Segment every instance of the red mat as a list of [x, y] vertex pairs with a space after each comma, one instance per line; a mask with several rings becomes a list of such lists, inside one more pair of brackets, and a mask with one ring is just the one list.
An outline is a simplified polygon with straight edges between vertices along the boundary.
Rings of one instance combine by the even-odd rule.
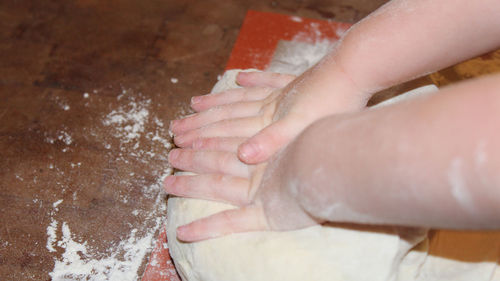
[[[277, 45], [280, 40], [299, 41], [313, 43], [317, 41], [326, 39], [334, 41], [346, 30], [350, 27], [350, 24], [336, 22], [311, 19], [273, 13], [253, 11], [248, 11], [225, 69], [238, 69], [254, 68], [264, 70], [271, 61], [274, 52]], [[143, 276], [142, 281], [179, 281], [180, 279], [176, 273], [166, 245], [167, 241], [165, 227], [163, 227], [157, 241], [155, 248], [151, 254], [150, 260]]]
[[249, 10], [244, 21], [226, 67], [226, 69], [237, 69], [254, 68], [264, 70], [270, 62], [274, 53], [275, 48], [280, 40], [299, 41], [313, 43], [320, 40], [326, 39], [334, 41], [345, 31], [352, 25], [348, 24], [331, 21], [318, 20], [264, 12], [260, 12]]

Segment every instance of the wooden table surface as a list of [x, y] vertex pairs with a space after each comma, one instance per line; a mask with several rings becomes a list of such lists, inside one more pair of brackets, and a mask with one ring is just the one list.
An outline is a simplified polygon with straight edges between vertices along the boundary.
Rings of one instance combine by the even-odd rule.
[[[50, 280], [57, 264], [59, 274], [64, 271], [70, 245], [83, 246], [86, 252], [75, 250], [73, 259], [107, 261], [116, 266], [128, 266], [142, 274], [151, 244], [143, 245], [138, 242], [154, 241], [165, 214], [165, 196], [161, 189], [161, 178], [169, 172], [166, 157], [169, 147], [168, 125], [170, 120], [189, 112], [189, 98], [193, 95], [207, 93], [223, 70], [245, 14], [250, 9], [354, 23], [381, 5], [384, 0], [316, 1], [310, 0], [256, 1], [156, 1], [115, 1], [81, 0], [21, 1], [7, 0], [0, 3], [0, 280]], [[421, 79], [443, 85], [458, 80], [500, 70], [500, 52], [497, 51]], [[379, 95], [374, 101], [382, 99], [408, 86], [398, 86]], [[126, 254], [132, 254], [146, 259], [126, 263]], [[138, 248], [130, 249], [124, 241], [129, 241]]]

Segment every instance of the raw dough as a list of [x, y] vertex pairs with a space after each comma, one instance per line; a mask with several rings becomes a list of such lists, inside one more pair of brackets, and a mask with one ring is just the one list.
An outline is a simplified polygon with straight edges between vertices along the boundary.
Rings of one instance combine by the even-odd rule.
[[[289, 281], [322, 280], [347, 281], [436, 280], [473, 280], [477, 281], [500, 280], [500, 270], [496, 270], [498, 261], [500, 236], [499, 232], [482, 233], [436, 232], [431, 240], [427, 239], [427, 231], [422, 229], [407, 229], [392, 227], [334, 225], [316, 226], [301, 230], [286, 232], [260, 232], [237, 234], [196, 243], [181, 243], [176, 238], [175, 229], [179, 226], [220, 211], [234, 207], [226, 204], [202, 200], [170, 197], [168, 201], [167, 235], [169, 249], [181, 278], [185, 281], [246, 281], [285, 280]], [[230, 71], [215, 86], [213, 92], [236, 87], [235, 80], [236, 71]]]
[[175, 228], [180, 225], [231, 207], [224, 204], [194, 199], [170, 198], [168, 202], [168, 228], [167, 233], [170, 253], [174, 260], [177, 269], [183, 280], [188, 281], [254, 281], [277, 280], [297, 281], [312, 280], [331, 280], [382, 281], [395, 280], [400, 261], [417, 240], [406, 240], [397, 235], [397, 228], [388, 228], [375, 231], [368, 228], [346, 228], [330, 226], [316, 226], [301, 230], [286, 232], [263, 232], [236, 234], [221, 238], [194, 243], [181, 243], [175, 239]]

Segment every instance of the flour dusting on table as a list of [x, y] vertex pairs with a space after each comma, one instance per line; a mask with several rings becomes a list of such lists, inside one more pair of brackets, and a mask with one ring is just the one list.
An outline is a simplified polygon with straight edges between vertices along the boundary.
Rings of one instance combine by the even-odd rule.
[[[83, 129], [86, 133], [86, 137], [97, 144], [99, 148], [117, 168], [112, 170], [110, 185], [126, 187], [112, 192], [125, 207], [131, 202], [130, 192], [139, 188], [143, 202], [151, 202], [147, 212], [141, 209], [130, 210], [130, 215], [138, 218], [139, 223], [129, 224], [129, 232], [118, 233], [119, 240], [114, 239], [106, 246], [105, 242], [95, 243], [98, 238], [82, 238], [80, 226], [67, 219], [60, 219], [59, 208], [73, 208], [79, 197], [79, 190], [72, 191], [72, 195], [54, 201], [49, 215], [50, 219], [46, 231], [47, 238], [46, 249], [54, 254], [54, 268], [49, 274], [52, 280], [114, 280], [123, 281], [140, 279], [139, 272], [144, 265], [149, 254], [153, 249], [158, 231], [165, 222], [163, 218], [166, 208], [165, 195], [162, 188], [163, 177], [172, 173], [167, 160], [167, 153], [171, 146], [168, 130], [161, 117], [157, 115], [152, 100], [141, 93], [128, 89], [122, 89], [115, 99], [103, 103], [96, 90], [83, 93], [81, 97], [86, 107], [100, 106], [109, 107], [108, 112], [95, 118], [91, 126]], [[79, 140], [70, 134], [71, 130], [63, 126], [59, 131], [44, 133], [46, 143], [60, 147], [62, 152], [72, 153], [72, 147], [77, 146]], [[71, 177], [63, 173], [57, 165], [50, 164], [49, 169], [54, 170], [59, 179], [53, 181], [61, 187], [61, 195], [65, 194], [72, 181], [65, 180]], [[63, 99], [55, 97], [53, 101], [65, 111], [72, 109]], [[77, 174], [83, 162], [73, 160], [66, 164]], [[119, 173], [126, 172], [127, 177], [121, 177]], [[106, 173], [107, 171], [96, 170], [96, 173]], [[136, 170], [146, 166], [147, 170]], [[151, 178], [156, 180], [151, 183]], [[94, 245], [100, 245], [99, 249]]]

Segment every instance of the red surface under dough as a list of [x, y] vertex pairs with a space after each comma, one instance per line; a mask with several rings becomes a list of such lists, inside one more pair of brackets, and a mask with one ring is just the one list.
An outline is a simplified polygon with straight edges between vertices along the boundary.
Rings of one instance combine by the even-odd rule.
[[254, 68], [264, 70], [270, 62], [277, 44], [281, 40], [285, 40], [308, 41], [312, 43], [316, 40], [327, 39], [334, 41], [339, 38], [339, 34], [348, 29], [352, 25], [345, 23], [341, 23], [332, 21], [318, 20], [280, 14], [254, 11], [248, 11], [226, 66], [226, 70], [238, 68], [242, 69], [249, 68]]

